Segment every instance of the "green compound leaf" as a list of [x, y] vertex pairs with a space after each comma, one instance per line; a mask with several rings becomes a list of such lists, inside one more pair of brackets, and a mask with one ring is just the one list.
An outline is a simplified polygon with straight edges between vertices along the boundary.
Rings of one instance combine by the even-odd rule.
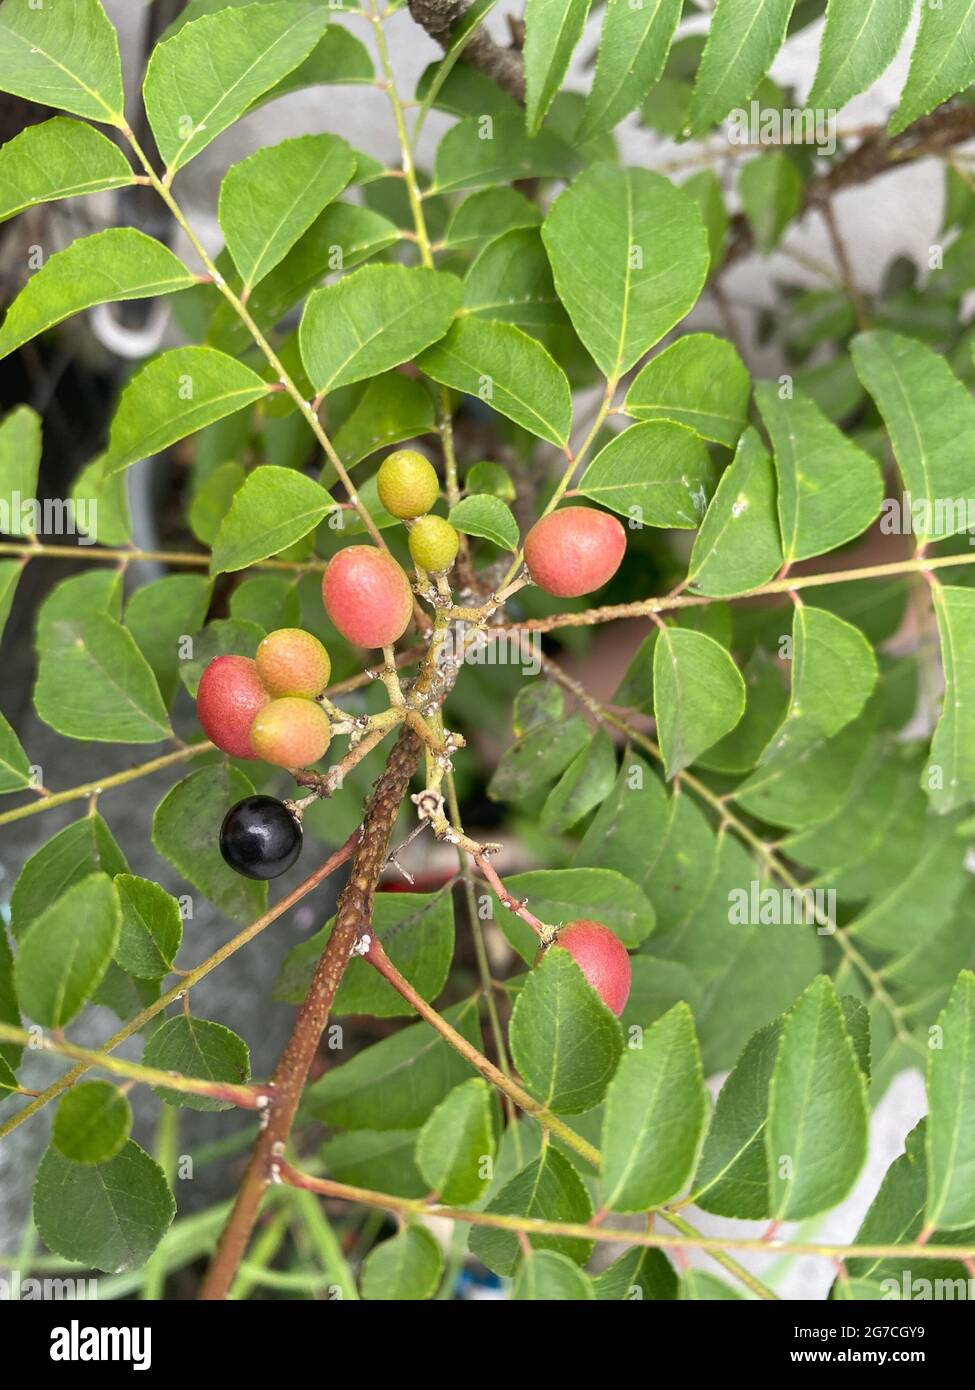
[[297, 137], [258, 151], [229, 169], [220, 188], [218, 215], [227, 246], [240, 275], [245, 295], [279, 263], [325, 208], [344, 188], [355, 172], [355, 157], [349, 146], [337, 136], [324, 134]]
[[469, 269], [464, 281], [464, 309], [468, 314], [487, 319], [510, 322], [529, 331], [543, 330], [550, 325], [565, 325], [564, 316], [555, 289], [549, 262], [537, 228], [518, 228], [504, 232], [486, 244]]
[[465, 317], [454, 324], [444, 339], [417, 358], [419, 368], [435, 380], [481, 400], [537, 436], [561, 447], [567, 444], [572, 412], [570, 389], [566, 375], [543, 346], [512, 323]]
[[206, 347], [186, 347], [169, 350], [147, 364], [132, 378], [121, 397], [112, 423], [103, 476], [113, 475], [214, 422], [232, 414], [268, 394], [271, 387], [247, 367], [226, 354]]
[[420, 1132], [416, 1147], [416, 1162], [428, 1186], [445, 1204], [467, 1206], [478, 1201], [490, 1183], [497, 1141], [492, 1090], [483, 1079], [476, 1077], [455, 1088], [433, 1112]]
[[[525, 1216], [562, 1223], [587, 1223], [592, 1216], [592, 1205], [583, 1182], [576, 1170], [560, 1152], [549, 1145], [540, 1156], [516, 1174], [487, 1206], [487, 1212]], [[469, 1239], [470, 1251], [496, 1274], [510, 1276], [515, 1273], [521, 1257], [518, 1239], [514, 1232], [486, 1227], [474, 1226]], [[593, 1242], [575, 1237], [540, 1235], [527, 1237], [535, 1251], [549, 1250], [565, 1256], [577, 1265], [585, 1264], [592, 1250]]]
[[943, 815], [970, 802], [975, 793], [975, 651], [973, 647], [973, 619], [975, 615], [975, 590], [936, 584], [932, 592], [940, 637], [945, 679], [945, 693], [940, 716], [932, 740], [929, 760], [921, 779], [935, 810]]
[[778, 152], [762, 155], [747, 162], [740, 171], [738, 182], [738, 194], [753, 232], [756, 246], [762, 255], [767, 256], [773, 251], [786, 228], [799, 210], [802, 192], [802, 179], [794, 161], [785, 153]]
[[30, 763], [12, 727], [4, 716], [0, 713], [0, 794], [26, 789], [30, 784], [31, 776]]
[[686, 426], [705, 439], [733, 448], [746, 425], [750, 385], [748, 372], [732, 344], [706, 333], [693, 333], [680, 338], [641, 369], [627, 392], [623, 408], [627, 414], [639, 420], [667, 419]]
[[716, 483], [717, 472], [702, 438], [690, 429], [664, 418], [630, 426], [604, 447], [586, 469], [578, 484], [581, 493], [639, 524], [678, 529], [694, 529], [700, 525]]
[[[323, 1123], [359, 1130], [403, 1130], [419, 1128], [453, 1088], [471, 1077], [470, 1065], [426, 1023], [416, 1023], [366, 1048], [350, 1060], [332, 1068], [305, 1091], [304, 1105], [310, 1114]], [[476, 1001], [468, 1001], [443, 1011], [443, 1017], [465, 1038], [480, 1050], [481, 1038]]]
[[878, 666], [872, 647], [859, 629], [828, 611], [802, 603], [795, 608], [793, 623], [792, 692], [784, 720], [763, 754], [761, 762], [774, 758], [784, 761], [826, 738], [831, 738], [861, 714], [877, 682]]
[[644, 1247], [632, 1247], [593, 1279], [595, 1298], [600, 1301], [662, 1300], [669, 1301], [676, 1297], [677, 1276], [662, 1251]]
[[519, 532], [517, 522], [509, 507], [497, 497], [484, 494], [474, 494], [463, 499], [449, 510], [448, 520], [462, 533], [486, 538], [506, 551], [515, 552], [519, 544]]
[[431, 1298], [438, 1286], [443, 1270], [444, 1259], [440, 1246], [434, 1236], [424, 1227], [414, 1225], [376, 1246], [363, 1263], [360, 1286], [362, 1298], [371, 1301], [401, 1301], [424, 1300]]
[[568, 952], [557, 946], [547, 951], [541, 962], [529, 974], [515, 1004], [510, 1027], [511, 1050], [514, 1063], [534, 1097], [557, 1113], [582, 1113], [599, 1103], [617, 1066], [622, 1048], [622, 1036], [619, 1024], [588, 982]]
[[132, 1122], [132, 1111], [128, 1100], [116, 1086], [104, 1081], [81, 1082], [71, 1088], [59, 1102], [52, 1129], [52, 1143], [61, 1155], [75, 1163], [96, 1164], [107, 1162], [118, 1154], [128, 1139]]
[[43, 1027], [62, 1028], [79, 1013], [101, 980], [109, 964], [119, 936], [121, 913], [117, 891], [107, 875], [97, 872], [75, 884], [36, 918], [20, 942], [14, 972], [18, 999], [26, 1015]]
[[[598, 164], [582, 173], [554, 202], [543, 225], [542, 235], [552, 266], [556, 288], [582, 341], [607, 379], [616, 380], [693, 308], [706, 277], [709, 258], [707, 239], [696, 205], [664, 177], [648, 171]], [[599, 276], [592, 274], [592, 248], [599, 247]]]
[[[433, 894], [405, 893], [379, 893], [373, 909], [372, 929], [395, 966], [424, 999], [431, 1000], [438, 996], [446, 982], [454, 952], [454, 925], [452, 899], [447, 891]], [[409, 1016], [414, 1010], [366, 961], [352, 959], [335, 996], [333, 1011], [336, 1015], [367, 1014], [377, 1017]], [[334, 925], [334, 916], [321, 931], [292, 949], [284, 961], [273, 988], [274, 999], [299, 1005], [307, 995], [317, 964]]]
[[853, 97], [866, 90], [883, 73], [897, 53], [914, 8], [913, 0], [863, 0], [854, 6], [839, 0], [829, 0], [815, 79], [806, 101], [808, 108], [838, 111]]
[[640, 5], [608, 4], [605, 12], [595, 70], [583, 120], [575, 138], [585, 140], [609, 131], [625, 116], [639, 104], [661, 75], [682, 7], [681, 0], [644, 0]]
[[417, 267], [385, 265], [362, 268], [334, 284], [315, 290], [307, 301], [300, 325], [301, 359], [316, 391], [324, 394], [342, 385], [372, 377], [409, 360], [445, 334], [462, 300], [461, 282], [449, 273]]
[[39, 668], [34, 700], [39, 717], [60, 733], [76, 739], [128, 743], [153, 743], [170, 736], [168, 716], [154, 674], [127, 629], [106, 614], [93, 612], [84, 617], [55, 619], [38, 630]]
[[51, 256], [31, 277], [10, 308], [0, 331], [0, 360], [28, 341], [74, 314], [98, 304], [164, 295], [191, 287], [197, 279], [167, 247], [134, 228], [110, 228], [73, 242], [68, 248]]
[[754, 428], [748, 427], [741, 436], [734, 459], [722, 475], [696, 536], [689, 565], [689, 581], [698, 592], [717, 597], [730, 597], [763, 585], [777, 573], [783, 561], [776, 505], [775, 477], [771, 459]]
[[533, 1251], [522, 1261], [511, 1295], [511, 1301], [589, 1301], [596, 1297], [593, 1282], [571, 1259], [555, 1251], [547, 1250]]
[[10, 919], [13, 935], [19, 940], [43, 911], [69, 888], [91, 874], [101, 871], [112, 877], [128, 871], [128, 866], [105, 821], [97, 812], [68, 824], [30, 857], [19, 874], [10, 899]]
[[901, 476], [911, 497], [907, 516], [919, 547], [969, 528], [967, 499], [971, 489], [970, 459], [975, 443], [975, 401], [943, 357], [916, 340], [892, 332], [874, 331], [858, 335], [852, 342], [851, 354], [858, 377], [874, 399], [886, 425]]
[[162, 1170], [133, 1140], [128, 1140], [119, 1153], [107, 1162], [86, 1166], [66, 1159], [53, 1147], [48, 1149], [36, 1174], [33, 1197], [33, 1216], [38, 1233], [50, 1251], [87, 1267], [113, 1273], [142, 1267], [169, 1228], [175, 1214], [175, 1201]]
[[700, 1051], [690, 1008], [681, 1002], [659, 1019], [642, 1037], [642, 1046], [626, 1048], [607, 1093], [602, 1135], [604, 1203], [613, 1211], [644, 1211], [678, 1195], [693, 1176], [708, 1116], [709, 1102], [703, 1076]]
[[85, 122], [63, 117], [54, 118], [28, 127], [0, 148], [0, 222], [29, 208], [45, 202], [128, 186], [134, 183], [134, 172], [123, 152], [110, 140]]
[[25, 514], [20, 503], [36, 497], [41, 450], [41, 421], [36, 412], [27, 406], [20, 406], [11, 411], [0, 424], [0, 503], [2, 507], [3, 527], [7, 534], [17, 537], [30, 537], [33, 533], [33, 515]]
[[[237, 1034], [220, 1024], [182, 1014], [164, 1021], [149, 1038], [144, 1051], [143, 1059], [146, 1066], [204, 1080], [244, 1085], [250, 1078], [250, 1059], [248, 1046]], [[203, 1111], [217, 1111], [231, 1108], [231, 1103], [204, 1096], [154, 1087], [157, 1095], [168, 1104]]]
[[148, 64], [143, 90], [145, 108], [160, 152], [170, 174], [181, 168], [308, 56], [321, 37], [327, 21], [327, 11], [317, 4], [258, 3], [197, 18], [155, 48]]
[[899, 106], [891, 118], [888, 128], [891, 134], [899, 133], [915, 120], [931, 111], [939, 104], [969, 86], [975, 76], [975, 9], [968, 5], [962, 14], [960, 6], [947, 11], [937, 6], [926, 5], [921, 7], [921, 21], [911, 58], [910, 68]]
[[770, 66], [784, 39], [795, 0], [717, 0], [711, 20], [704, 52], [697, 70], [686, 134], [699, 135], [718, 123], [735, 107], [744, 107]]
[[525, 11], [525, 38], [523, 51], [526, 91], [526, 122], [529, 135], [535, 136], [564, 79], [573, 52], [582, 35], [590, 7], [590, 0], [527, 0]]
[[[531, 909], [542, 920], [557, 926], [583, 917], [596, 920], [609, 927], [628, 949], [635, 949], [654, 930], [656, 918], [649, 897], [629, 873], [617, 872], [615, 868], [595, 868], [581, 867], [552, 870], [535, 870], [505, 877], [506, 888], [516, 897], [529, 899]], [[537, 955], [538, 940], [531, 928], [508, 910], [495, 909], [506, 937], [526, 962], [531, 965]]]
[[203, 625], [211, 595], [211, 583], [204, 575], [185, 575], [168, 575], [145, 585], [135, 591], [125, 608], [125, 623], [152, 669], [165, 703], [171, 704], [179, 684], [180, 640], [193, 637]]
[[746, 692], [741, 674], [725, 647], [703, 632], [664, 625], [655, 644], [653, 663], [654, 710], [667, 778], [672, 778], [736, 726], [744, 713]]
[[769, 382], [758, 382], [755, 388], [756, 402], [773, 444], [778, 482], [778, 505], [784, 560], [791, 563], [825, 553], [860, 535], [878, 515], [883, 497], [883, 482], [878, 464], [852, 442], [798, 389], [791, 398], [782, 398], [779, 387]]
[[965, 969], [959, 975], [948, 1002], [938, 1018], [934, 1036], [930, 1037], [927, 1073], [928, 1118], [926, 1125], [926, 1150], [928, 1177], [925, 1217], [927, 1226], [954, 1229], [975, 1225], [975, 974]]
[[178, 902], [159, 885], [147, 879], [127, 874], [118, 874], [114, 880], [119, 896], [122, 913], [121, 931], [115, 950], [115, 961], [125, 970], [139, 979], [159, 979], [171, 972], [182, 938], [182, 920]]
[[519, 113], [489, 116], [489, 129], [480, 115], [460, 120], [447, 131], [437, 148], [434, 165], [434, 182], [429, 192], [442, 193], [464, 188], [478, 188], [538, 177], [566, 176], [577, 166], [577, 157], [569, 144], [549, 129], [544, 129], [534, 139], [527, 134], [523, 115]]
[[852, 1189], [866, 1158], [869, 1121], [865, 1082], [833, 985], [827, 977], [819, 976], [808, 988], [785, 1019], [769, 1087], [766, 1150], [773, 1217], [788, 1220], [812, 1216], [837, 1205]]
[[263, 464], [249, 474], [243, 484], [235, 493], [215, 539], [211, 559], [211, 574], [241, 570], [271, 555], [276, 555], [314, 530], [336, 504], [321, 485], [294, 469]]
[[0, 89], [32, 101], [65, 110], [93, 120], [120, 126], [124, 125], [124, 96], [118, 38], [99, 0], [48, 0], [40, 7], [28, 0], [7, 0], [0, 11]]

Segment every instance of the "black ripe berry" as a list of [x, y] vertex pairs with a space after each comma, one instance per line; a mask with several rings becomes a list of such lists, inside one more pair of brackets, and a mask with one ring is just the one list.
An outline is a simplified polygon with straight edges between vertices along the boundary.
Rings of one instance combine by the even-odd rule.
[[222, 824], [219, 843], [223, 858], [233, 870], [251, 879], [266, 880], [279, 876], [292, 867], [298, 858], [302, 847], [302, 828], [297, 818], [280, 800], [264, 795], [255, 795], [243, 799], [229, 810]]

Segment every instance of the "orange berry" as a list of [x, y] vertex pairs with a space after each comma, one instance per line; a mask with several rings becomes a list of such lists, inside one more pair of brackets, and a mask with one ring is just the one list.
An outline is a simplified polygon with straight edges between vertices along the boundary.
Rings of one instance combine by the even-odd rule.
[[347, 641], [363, 647], [378, 648], [393, 644], [406, 630], [412, 614], [412, 593], [407, 575], [389, 553], [368, 545], [353, 545], [338, 551], [329, 562], [323, 580], [323, 602], [332, 622]]
[[257, 670], [267, 690], [275, 697], [288, 696], [315, 697], [325, 689], [329, 679], [331, 664], [327, 650], [313, 634], [297, 628], [286, 628], [272, 631], [259, 644], [256, 655]]
[[251, 745], [255, 756], [274, 765], [287, 768], [301, 768], [317, 762], [328, 748], [331, 738], [331, 728], [328, 717], [324, 710], [312, 700], [294, 697], [284, 697], [270, 701], [257, 716], [251, 730]]

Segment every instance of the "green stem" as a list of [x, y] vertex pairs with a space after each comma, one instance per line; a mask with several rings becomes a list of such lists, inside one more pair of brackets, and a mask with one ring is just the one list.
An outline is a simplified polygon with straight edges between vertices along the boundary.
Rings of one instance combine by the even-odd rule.
[[311, 1193], [296, 1190], [293, 1195], [296, 1209], [301, 1219], [302, 1230], [308, 1237], [317, 1255], [322, 1271], [330, 1286], [337, 1290], [342, 1300], [358, 1300], [358, 1293], [354, 1278], [339, 1241], [320, 1204]]
[[[322, 1195], [404, 1214], [440, 1218], [514, 1232], [648, 1247], [666, 1250], [700, 1249], [716, 1255], [732, 1249], [768, 1254], [790, 1253], [828, 1258], [923, 1258], [961, 1260], [975, 1255], [975, 1244], [955, 1246], [924, 1244], [866, 1244], [849, 1246], [753, 1237], [702, 1236], [680, 1218], [672, 1221], [672, 1213], [660, 1213], [681, 1232], [674, 1236], [597, 1224], [563, 1223], [524, 1216], [454, 1208], [354, 1187], [306, 1174], [283, 1162], [279, 1172], [283, 1183]], [[768, 1299], [776, 1296], [733, 1260], [723, 1266], [741, 1278], [762, 1298]]]
[[[199, 965], [179, 979], [178, 983], [126, 1023], [104, 1043], [99, 1051], [90, 1054], [94, 1061], [84, 1061], [51, 1084], [35, 1098], [0, 1125], [1, 1139], [70, 1087], [94, 1065], [102, 1063], [108, 1054], [171, 1004], [181, 1001], [186, 993], [217, 967], [295, 905], [352, 856], [358, 846], [359, 834], [357, 829], [342, 846], [321, 866], [276, 905], [240, 932]], [[165, 1084], [171, 1085], [171, 1079], [166, 1073]]]
[[[169, 1185], [173, 1186], [178, 1158], [180, 1127], [180, 1110], [176, 1107], [163, 1103], [160, 1108], [156, 1131], [155, 1157], [164, 1174]], [[144, 1301], [158, 1301], [163, 1300], [166, 1276], [166, 1265], [156, 1249], [146, 1262], [141, 1296]]]
[[[974, 554], [931, 557], [926, 556], [843, 571], [791, 576], [773, 581], [730, 597], [735, 601], [792, 592], [806, 588], [933, 571], [940, 569], [975, 564]], [[505, 631], [530, 630], [542, 633], [566, 627], [587, 626], [626, 618], [649, 617], [676, 609], [728, 601], [728, 597], [697, 595], [680, 595], [655, 597], [630, 603], [606, 606], [522, 621], [506, 625]]]
[[215, 748], [210, 742], [205, 741], [186, 746], [119, 773], [84, 783], [62, 792], [48, 794], [34, 801], [0, 815], [0, 825], [7, 824], [72, 801], [99, 795], [113, 788], [189, 760]]
[[[0, 542], [0, 556], [16, 556], [27, 560], [35, 558], [58, 558], [97, 563], [119, 563], [126, 564], [139, 561], [156, 562], [179, 567], [209, 568], [211, 560], [210, 552], [193, 552], [145, 550], [134, 547], [104, 548], [93, 546]], [[279, 570], [291, 572], [321, 572], [327, 564], [325, 560], [294, 562], [275, 559], [266, 559], [252, 563], [248, 568]]]
[[176, 201], [168, 184], [159, 178], [130, 128], [125, 126], [123, 132], [151, 184], [183, 231], [217, 288], [246, 327], [251, 337], [274, 372], [278, 380], [304, 417], [344, 487], [351, 502], [374, 543], [382, 549], [388, 548], [372, 517], [360, 501], [352, 480], [320, 421], [313, 402], [306, 400], [242, 300], [229, 286]]
[[245, 1109], [265, 1109], [273, 1098], [273, 1092], [260, 1084], [240, 1085], [184, 1076], [178, 1073], [144, 1066], [127, 1060], [107, 1056], [102, 1053], [43, 1035], [0, 1023], [0, 1041], [14, 1043], [84, 1063], [86, 1068], [95, 1067], [130, 1080], [187, 1094], [217, 1099]]

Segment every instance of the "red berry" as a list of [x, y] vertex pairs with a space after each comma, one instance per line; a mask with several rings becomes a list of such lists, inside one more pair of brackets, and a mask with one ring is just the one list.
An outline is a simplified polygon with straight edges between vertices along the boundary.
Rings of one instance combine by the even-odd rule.
[[222, 655], [212, 659], [203, 672], [197, 695], [197, 713], [199, 721], [208, 738], [219, 748], [237, 758], [250, 759], [256, 757], [251, 748], [250, 731], [256, 716], [271, 699], [258, 676], [256, 664], [252, 659], [237, 655]]
[[566, 924], [555, 939], [554, 945], [565, 949], [577, 963], [588, 981], [609, 1008], [618, 1016], [626, 1006], [631, 986], [631, 964], [626, 950], [619, 938], [606, 926], [593, 920], [582, 919]]
[[625, 531], [619, 521], [608, 513], [584, 506], [573, 506], [550, 513], [532, 527], [525, 542], [525, 559], [534, 583], [547, 592], [558, 597], [577, 597], [600, 588], [615, 574], [622, 560], [626, 544]]
[[412, 615], [412, 593], [406, 573], [388, 553], [368, 545], [353, 545], [338, 551], [330, 561], [323, 579], [323, 601], [330, 618], [344, 638], [358, 646], [376, 648], [392, 645], [405, 631]]

